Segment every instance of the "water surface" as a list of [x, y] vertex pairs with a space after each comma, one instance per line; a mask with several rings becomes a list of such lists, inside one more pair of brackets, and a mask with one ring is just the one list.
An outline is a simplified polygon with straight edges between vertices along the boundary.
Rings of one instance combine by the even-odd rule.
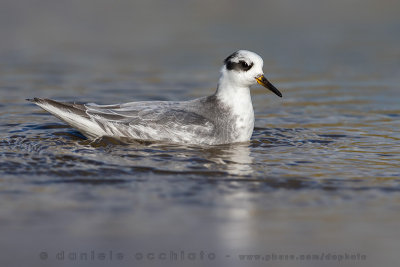
[[[322, 6], [313, 7], [327, 16], [314, 22], [298, 14], [281, 25], [276, 20], [293, 9], [291, 1], [281, 1], [289, 5], [271, 4], [268, 18], [256, 16], [240, 24], [236, 18], [242, 7], [231, 7], [231, 15], [227, 15], [223, 5], [210, 13], [201, 4], [195, 8], [183, 6], [180, 12], [150, 4], [141, 7], [164, 15], [147, 22], [146, 36], [137, 25], [141, 12], [133, 11], [138, 17], [116, 16], [128, 8], [136, 10], [132, 4], [111, 7], [100, 1], [108, 10], [99, 7], [96, 14], [103, 16], [110, 14], [115, 20], [97, 21], [90, 11], [92, 7], [83, 5], [77, 14], [75, 3], [59, 9], [51, 5], [33, 8], [36, 12], [25, 17], [22, 9], [10, 4], [16, 17], [6, 29], [10, 37], [2, 46], [0, 66], [0, 210], [1, 260], [4, 264], [19, 263], [35, 266], [73, 266], [100, 266], [98, 262], [56, 261], [58, 252], [121, 251], [127, 256], [121, 264], [140, 266], [149, 262], [134, 260], [135, 252], [182, 250], [214, 253], [229, 266], [235, 266], [238, 254], [295, 253], [364, 253], [372, 267], [377, 262], [388, 266], [395, 261], [399, 249], [400, 173], [400, 150], [399, 23], [389, 4], [378, 16], [373, 12], [377, 4], [371, 0], [362, 10], [341, 12], [340, 8], [332, 11], [343, 15], [341, 24]], [[34, 97], [43, 97], [66, 101], [91, 102], [106, 104], [137, 100], [184, 100], [214, 93], [223, 58], [240, 48], [252, 49], [264, 58], [266, 75], [284, 94], [282, 100], [259, 86], [251, 89], [256, 118], [254, 134], [249, 143], [204, 147], [154, 143], [124, 144], [108, 138], [92, 141], [24, 99]], [[188, 18], [193, 9], [198, 13], [184, 26], [179, 20]], [[275, 261], [271, 266], [288, 266], [288, 262]], [[49, 258], [40, 259], [40, 252], [47, 252]], [[307, 262], [307, 266], [322, 266], [314, 262]], [[354, 14], [360, 15], [359, 21], [352, 19]], [[171, 25], [162, 25], [167, 18]], [[40, 16], [54, 13], [60, 16]], [[291, 262], [298, 266], [305, 262]], [[339, 1], [339, 7], [347, 5]]]

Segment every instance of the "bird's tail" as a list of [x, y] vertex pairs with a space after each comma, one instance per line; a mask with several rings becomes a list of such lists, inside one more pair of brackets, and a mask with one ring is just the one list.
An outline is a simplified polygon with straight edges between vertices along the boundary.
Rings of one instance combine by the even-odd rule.
[[78, 130], [87, 137], [91, 139], [104, 135], [105, 133], [102, 127], [87, 114], [85, 105], [80, 104], [72, 103], [59, 102], [54, 100], [48, 99], [34, 98], [32, 99], [25, 99], [33, 103], [34, 103], [61, 120], [65, 122]]

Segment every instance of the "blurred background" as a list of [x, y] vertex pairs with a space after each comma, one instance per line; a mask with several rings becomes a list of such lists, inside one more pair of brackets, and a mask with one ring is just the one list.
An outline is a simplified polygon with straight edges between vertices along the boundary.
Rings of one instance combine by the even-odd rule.
[[157, 68], [157, 65], [168, 66], [167, 72], [181, 72], [187, 68], [203, 69], [205, 64], [214, 72], [221, 64], [221, 60], [233, 51], [240, 49], [254, 50], [264, 56], [266, 67], [288, 67], [318, 71], [332, 71], [336, 74], [345, 73], [364, 75], [372, 75], [382, 68], [389, 70], [385, 75], [391, 77], [398, 75], [397, 63], [399, 56], [398, 44], [399, 20], [397, 14], [399, 5], [398, 1], [353, 0], [349, 1], [344, 0], [325, 2], [309, 0], [299, 1], [286, 0], [280, 1], [154, 1], [57, 1], [10, 1], [2, 0], [1, 5], [1, 55], [4, 60], [19, 61], [17, 60], [80, 64], [76, 62], [88, 61], [94, 64], [104, 64], [109, 60], [122, 60], [134, 70], [142, 68]]
[[[362, 252], [368, 256], [368, 262], [361, 262], [362, 266], [392, 265], [398, 263], [399, 231], [400, 122], [400, 2], [393, 0], [347, 0], [325, 1], [308, 0], [230, 1], [92, 0], [78, 1], [0, 0], [0, 7], [0, 203], [0, 262], [5, 266], [71, 266], [71, 261], [57, 261], [55, 255], [61, 251], [120, 251], [132, 256], [134, 251], [186, 249], [213, 251], [225, 259], [225, 254], [256, 253]], [[214, 149], [198, 149], [176, 146], [122, 146], [106, 140], [92, 144], [66, 125], [24, 100], [33, 97], [106, 104], [139, 100], [185, 100], [214, 93], [223, 59], [238, 49], [251, 50], [263, 56], [265, 76], [281, 90], [285, 98], [280, 99], [258, 87], [253, 89], [253, 101], [257, 119], [255, 133], [250, 144]], [[132, 257], [121, 263], [131, 266], [146, 266], [147, 262], [137, 262]], [[100, 266], [98, 262], [73, 262], [74, 266]], [[294, 265], [321, 266], [320, 262], [290, 262]], [[289, 262], [276, 261], [270, 266], [289, 266]], [[235, 266], [237, 262], [228, 260], [224, 265]], [[40, 258], [42, 252], [48, 253], [48, 258]]]

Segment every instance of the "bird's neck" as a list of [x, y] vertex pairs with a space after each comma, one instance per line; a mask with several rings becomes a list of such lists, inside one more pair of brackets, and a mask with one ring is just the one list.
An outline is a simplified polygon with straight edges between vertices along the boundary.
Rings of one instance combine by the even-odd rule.
[[250, 88], [247, 86], [239, 86], [233, 83], [226, 79], [220, 78], [215, 95], [219, 100], [230, 108], [238, 115], [245, 113], [251, 112], [253, 115], [253, 109], [251, 97], [250, 92]]
[[233, 121], [233, 125], [235, 128], [238, 135], [236, 137], [235, 142], [244, 142], [250, 140], [254, 127], [254, 114], [250, 92], [250, 87], [241, 87], [236, 85], [232, 83], [227, 82], [223, 79], [220, 79], [215, 95], [219, 101], [221, 101], [224, 105], [228, 107], [231, 113]]

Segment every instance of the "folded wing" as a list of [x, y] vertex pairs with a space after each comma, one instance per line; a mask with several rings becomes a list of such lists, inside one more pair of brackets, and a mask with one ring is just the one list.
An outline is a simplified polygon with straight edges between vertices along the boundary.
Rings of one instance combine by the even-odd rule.
[[184, 102], [132, 102], [126, 104], [106, 106], [93, 104], [84, 105], [87, 109], [86, 114], [99, 124], [108, 135], [122, 137], [127, 137], [135, 139], [158, 140], [177, 142], [193, 142], [193, 138], [204, 136], [204, 138], [209, 137], [213, 134], [214, 124], [204, 117], [188, 110]]
[[[200, 115], [190, 111], [187, 107], [187, 102], [132, 102], [124, 104], [108, 105], [64, 103], [48, 99], [42, 99], [36, 98], [29, 101], [35, 103], [58, 118], [64, 121], [81, 132], [90, 139], [102, 136], [111, 136], [117, 138], [124, 138], [154, 140], [177, 142], [193, 142], [193, 138], [198, 139], [203, 137], [205, 141], [214, 135], [214, 126], [211, 121]], [[198, 140], [198, 143], [202, 143], [202, 140]]]

